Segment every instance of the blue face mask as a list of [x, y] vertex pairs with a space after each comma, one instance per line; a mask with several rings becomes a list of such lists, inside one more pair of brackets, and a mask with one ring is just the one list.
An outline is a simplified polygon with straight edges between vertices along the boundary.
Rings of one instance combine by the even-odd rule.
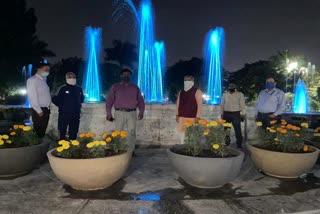
[[266, 82], [265, 86], [267, 90], [268, 89], [272, 89], [275, 88], [275, 83], [271, 82]]

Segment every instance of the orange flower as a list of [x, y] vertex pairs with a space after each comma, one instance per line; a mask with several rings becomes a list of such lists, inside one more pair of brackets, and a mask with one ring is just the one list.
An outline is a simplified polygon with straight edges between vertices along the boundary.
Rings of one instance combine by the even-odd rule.
[[287, 124], [287, 128], [290, 129], [292, 129], [293, 126], [291, 124]]
[[270, 124], [272, 125], [277, 123], [277, 120], [274, 120], [270, 121]]
[[309, 149], [310, 148], [306, 145], [304, 145], [303, 150], [303, 151], [307, 152]]
[[201, 125], [207, 125], [209, 123], [205, 120], [201, 119], [197, 122]]
[[299, 138], [300, 136], [300, 134], [294, 134], [296, 135], [294, 136]]
[[194, 121], [190, 120], [187, 120], [185, 124], [185, 126], [188, 126], [186, 127], [191, 126], [194, 124]]
[[287, 123], [284, 119], [281, 123], [281, 125], [287, 125]]
[[282, 128], [280, 127], [279, 127], [275, 129], [279, 132], [281, 132]]
[[209, 130], [205, 130], [204, 133], [204, 135], [209, 135]]
[[16, 134], [16, 132], [10, 132], [11, 137], [12, 136], [15, 136]]
[[217, 122], [218, 124], [222, 124], [226, 122], [226, 120], [221, 119], [217, 120]]
[[286, 128], [286, 126], [285, 125], [281, 125], [281, 128]]
[[282, 129], [280, 132], [283, 134], [287, 133], [287, 130], [286, 129]]

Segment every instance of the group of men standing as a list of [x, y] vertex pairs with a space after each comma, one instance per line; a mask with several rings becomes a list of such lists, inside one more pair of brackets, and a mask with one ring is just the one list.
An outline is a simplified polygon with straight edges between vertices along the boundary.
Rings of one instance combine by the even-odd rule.
[[[68, 140], [76, 140], [79, 129], [81, 109], [81, 105], [84, 101], [84, 94], [82, 88], [75, 83], [77, 82], [76, 75], [72, 72], [66, 73], [66, 84], [60, 87], [57, 93], [52, 97], [46, 79], [50, 72], [50, 64], [40, 63], [36, 67], [36, 74], [27, 80], [27, 94], [32, 110], [32, 118], [34, 130], [40, 138], [44, 138], [50, 115], [50, 106], [52, 101], [59, 108], [58, 127], [60, 139], [67, 139], [67, 128], [68, 130]], [[121, 82], [112, 86], [106, 101], [106, 119], [111, 122], [114, 121], [116, 130], [127, 130], [129, 147], [133, 152], [135, 146], [136, 132], [136, 121], [143, 119], [145, 108], [145, 104], [144, 99], [138, 86], [130, 82], [132, 72], [128, 69], [121, 70]], [[184, 76], [184, 87], [179, 93], [177, 98], [176, 119], [182, 143], [185, 129], [185, 121], [190, 120], [196, 121], [201, 118], [203, 105], [202, 96], [202, 92], [194, 86], [194, 76]], [[228, 86], [228, 91], [223, 94], [220, 111], [221, 118], [233, 124], [236, 137], [236, 144], [238, 148], [242, 148], [242, 141], [241, 122], [246, 115], [245, 106], [245, 99], [243, 93], [237, 91], [235, 83], [230, 82]], [[284, 92], [275, 87], [275, 79], [271, 77], [266, 79], [266, 89], [261, 91], [259, 95], [256, 110], [257, 119], [267, 126], [272, 119], [280, 119], [281, 115], [285, 108], [285, 97]], [[112, 108], [116, 109], [113, 117], [112, 113]], [[230, 144], [230, 139], [226, 139], [226, 144]], [[137, 107], [140, 112], [137, 114]]]

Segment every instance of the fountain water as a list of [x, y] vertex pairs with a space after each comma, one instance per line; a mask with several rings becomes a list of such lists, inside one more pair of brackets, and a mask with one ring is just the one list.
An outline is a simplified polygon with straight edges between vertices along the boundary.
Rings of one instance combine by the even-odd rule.
[[116, 21], [119, 21], [121, 15], [124, 11], [128, 9], [132, 11], [135, 17], [136, 22], [139, 26], [139, 60], [138, 77], [137, 84], [140, 88], [144, 96], [146, 102], [163, 102], [163, 78], [165, 66], [165, 53], [164, 44], [162, 41], [161, 43], [155, 42], [154, 29], [154, 21], [153, 14], [152, 5], [150, 0], [143, 0], [141, 4], [139, 14], [137, 11], [132, 1], [130, 0], [117, 0], [113, 2], [116, 6], [113, 16]]
[[85, 98], [85, 102], [99, 102], [101, 99], [101, 86], [99, 72], [99, 66], [98, 62], [101, 44], [101, 28], [97, 28], [87, 27], [85, 32], [86, 34], [86, 46], [87, 60], [87, 64], [84, 81], [84, 90], [86, 95]]
[[204, 50], [205, 62], [205, 80], [208, 81], [207, 88], [208, 103], [217, 105], [221, 103], [222, 91], [222, 64], [223, 60], [224, 42], [224, 31], [222, 27], [218, 27], [213, 30], [209, 31], [206, 38]]
[[295, 90], [293, 102], [293, 112], [295, 113], [304, 114], [308, 112], [308, 93], [307, 88], [303, 80], [299, 79], [295, 88]]

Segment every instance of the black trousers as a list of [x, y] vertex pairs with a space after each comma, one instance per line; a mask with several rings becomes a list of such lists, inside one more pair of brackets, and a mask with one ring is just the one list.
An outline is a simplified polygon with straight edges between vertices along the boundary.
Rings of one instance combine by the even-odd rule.
[[236, 137], [236, 141], [237, 147], [242, 147], [242, 141], [243, 139], [241, 129], [241, 118], [240, 111], [234, 112], [229, 112], [225, 111], [224, 113], [223, 111], [223, 119], [227, 121], [225, 122], [232, 123], [235, 133]]
[[58, 122], [58, 128], [60, 136], [60, 140], [66, 139], [66, 133], [68, 127], [69, 133], [69, 140], [74, 140], [78, 137], [77, 136], [79, 130], [80, 118], [80, 113], [59, 113]]
[[262, 127], [264, 128], [271, 127], [270, 121], [275, 120], [277, 120], [277, 123], [280, 123], [281, 121], [282, 116], [280, 115], [278, 115], [274, 118], [269, 117], [270, 114], [273, 114], [273, 112], [269, 113], [262, 113], [258, 112], [257, 118], [256, 120], [260, 122], [262, 122]]
[[34, 132], [38, 135], [39, 138], [43, 138], [45, 135], [46, 130], [48, 125], [48, 123], [50, 116], [50, 111], [48, 108], [42, 107], [41, 108], [43, 112], [43, 116], [40, 117], [37, 112], [33, 109], [32, 110], [32, 116], [33, 128]]

